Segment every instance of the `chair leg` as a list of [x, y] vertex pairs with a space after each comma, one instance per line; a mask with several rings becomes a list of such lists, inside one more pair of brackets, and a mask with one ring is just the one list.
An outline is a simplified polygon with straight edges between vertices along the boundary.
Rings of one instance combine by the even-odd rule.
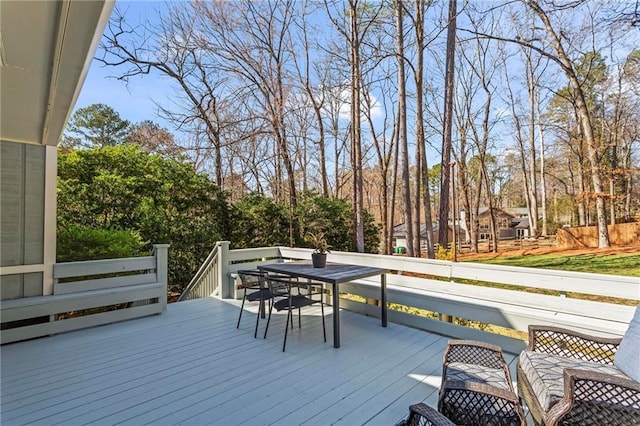
[[322, 299], [322, 293], [321, 296], [321, 313], [322, 317], [323, 329], [324, 342], [326, 343], [327, 340], [326, 335], [325, 321], [324, 312], [324, 305]]
[[254, 338], [257, 338], [257, 335], [258, 327], [260, 316], [262, 312], [263, 302], [262, 297], [259, 302], [258, 311], [256, 319], [256, 321], [254, 333]]
[[270, 306], [267, 322], [263, 338], [265, 338], [266, 340], [269, 325], [273, 308], [273, 303], [271, 303]]
[[246, 288], [244, 288], [244, 293], [242, 302], [241, 307], [237, 324], [237, 328], [239, 328], [240, 322], [242, 316], [244, 304], [246, 299]]
[[287, 319], [287, 323], [285, 327], [285, 332], [283, 346], [283, 352], [285, 352], [288, 330], [289, 322], [290, 320], [292, 324], [293, 322], [292, 313], [292, 309], [290, 309], [288, 310]]

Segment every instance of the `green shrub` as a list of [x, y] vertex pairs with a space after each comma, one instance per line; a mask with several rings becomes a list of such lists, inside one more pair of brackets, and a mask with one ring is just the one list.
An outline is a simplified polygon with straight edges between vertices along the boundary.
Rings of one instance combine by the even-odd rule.
[[139, 256], [142, 248], [145, 244], [137, 232], [128, 230], [112, 230], [73, 225], [59, 229], [57, 235], [57, 261], [60, 262], [132, 257]]

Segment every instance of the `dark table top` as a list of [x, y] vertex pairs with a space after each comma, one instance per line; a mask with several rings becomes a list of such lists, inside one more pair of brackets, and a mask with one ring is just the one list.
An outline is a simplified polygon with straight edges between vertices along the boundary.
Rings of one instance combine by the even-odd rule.
[[324, 268], [315, 268], [310, 261], [296, 261], [294, 262], [277, 263], [258, 266], [259, 269], [264, 271], [284, 274], [304, 278], [310, 279], [332, 284], [337, 284], [351, 281], [357, 279], [380, 275], [387, 273], [388, 269], [328, 262]]

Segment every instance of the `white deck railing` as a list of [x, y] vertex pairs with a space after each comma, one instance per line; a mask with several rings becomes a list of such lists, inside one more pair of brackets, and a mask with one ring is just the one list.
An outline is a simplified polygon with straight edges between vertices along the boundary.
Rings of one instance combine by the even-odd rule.
[[0, 301], [0, 312], [3, 328], [0, 339], [2, 344], [38, 337], [160, 313], [166, 309], [167, 299], [167, 266], [168, 244], [155, 245], [151, 256], [134, 258], [59, 263], [54, 265], [54, 294], [50, 295], [7, 300]]
[[[405, 257], [341, 252], [331, 252], [328, 261], [388, 268], [393, 272], [387, 275], [388, 303], [426, 310], [447, 316], [523, 331], [531, 324], [544, 324], [568, 327], [591, 334], [622, 336], [633, 315], [634, 306], [575, 298], [574, 293], [596, 296], [600, 298], [618, 298], [636, 301], [640, 300], [640, 278], [472, 263], [443, 261]], [[281, 247], [235, 250], [228, 250], [228, 242], [217, 243], [215, 262], [217, 284], [213, 284], [214, 292], [200, 292], [197, 297], [214, 296], [224, 298], [233, 297], [235, 288], [234, 273], [241, 269], [251, 269], [262, 263], [280, 262], [292, 259], [310, 259], [311, 250]], [[510, 352], [516, 352], [523, 348], [523, 341], [415, 314], [409, 309], [389, 311], [389, 320], [395, 322], [458, 338], [479, 339], [497, 344]], [[379, 280], [356, 280], [341, 286], [341, 291], [362, 296], [368, 303], [363, 303], [345, 299], [341, 300], [341, 307], [372, 316], [380, 315], [376, 305], [379, 294]], [[510, 285], [512, 289], [466, 284], [471, 281], [484, 283]], [[535, 294], [531, 289], [541, 290]], [[192, 287], [199, 287], [196, 281]]]
[[212, 296], [218, 296], [220, 278], [219, 257], [220, 248], [223, 243], [218, 242], [210, 253], [178, 299], [180, 301], [190, 300]]

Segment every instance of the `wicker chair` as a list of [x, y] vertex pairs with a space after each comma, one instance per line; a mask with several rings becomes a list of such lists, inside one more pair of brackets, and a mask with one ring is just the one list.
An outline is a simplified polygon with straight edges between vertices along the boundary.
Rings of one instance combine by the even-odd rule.
[[517, 370], [518, 394], [527, 406], [536, 424], [555, 425], [640, 425], [640, 383], [629, 378], [614, 365], [613, 360], [622, 339], [616, 338], [600, 338], [557, 327], [537, 326], [529, 326], [529, 345], [519, 356]]
[[522, 426], [526, 425], [523, 410], [514, 391], [508, 367], [504, 359], [501, 349], [496, 346], [481, 342], [460, 340], [451, 340], [445, 351], [443, 365], [442, 383], [439, 395], [438, 410], [456, 424], [471, 425], [495, 425]]
[[407, 418], [396, 424], [396, 426], [455, 426], [455, 424], [436, 410], [422, 403], [409, 406], [410, 413]]

